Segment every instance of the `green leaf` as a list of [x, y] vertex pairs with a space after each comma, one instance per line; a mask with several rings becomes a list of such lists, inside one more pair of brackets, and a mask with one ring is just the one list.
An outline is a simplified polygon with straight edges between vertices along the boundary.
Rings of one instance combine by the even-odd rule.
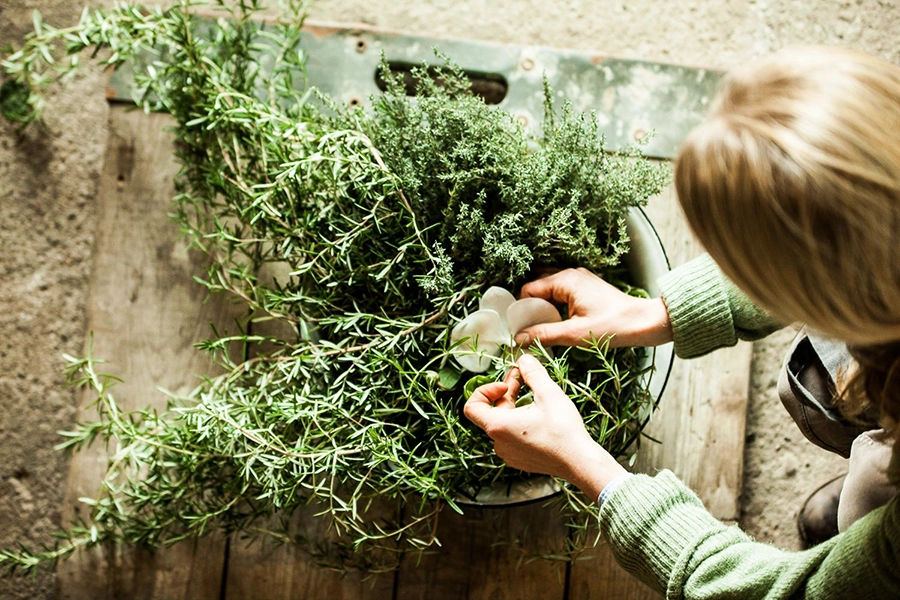
[[452, 389], [459, 381], [462, 375], [461, 370], [448, 363], [438, 372], [440, 385], [445, 389]]
[[496, 381], [495, 377], [487, 375], [478, 375], [470, 378], [466, 383], [464, 387], [464, 397], [467, 399], [471, 397], [477, 387]]
[[35, 9], [32, 13], [32, 17], [34, 30], [36, 35], [40, 36], [43, 32], [43, 20], [41, 15], [39, 11]]
[[32, 116], [33, 108], [30, 103], [30, 94], [28, 88], [16, 80], [9, 79], [0, 86], [0, 112], [4, 117], [13, 122], [22, 123], [26, 123], [30, 121]]
[[515, 403], [516, 407], [522, 407], [533, 403], [534, 399], [533, 393], [529, 391], [529, 392], [519, 395]]

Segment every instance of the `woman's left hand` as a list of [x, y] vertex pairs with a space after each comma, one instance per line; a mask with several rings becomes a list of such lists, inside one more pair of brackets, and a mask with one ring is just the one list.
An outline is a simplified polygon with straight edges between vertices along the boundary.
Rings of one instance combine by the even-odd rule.
[[[591, 438], [576, 407], [549, 375], [537, 359], [527, 354], [519, 358], [516, 368], [512, 369], [503, 382], [495, 382], [478, 387], [465, 404], [465, 415], [488, 434], [494, 442], [496, 452], [509, 466], [529, 472], [546, 474], [563, 478], [577, 487], [594, 500], [608, 482], [626, 471], [613, 457]], [[535, 400], [526, 406], [516, 407], [522, 377], [531, 390]]]

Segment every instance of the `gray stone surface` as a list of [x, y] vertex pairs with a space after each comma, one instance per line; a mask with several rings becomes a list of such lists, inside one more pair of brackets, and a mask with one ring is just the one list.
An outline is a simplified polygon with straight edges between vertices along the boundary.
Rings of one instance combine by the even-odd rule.
[[[52, 447], [61, 440], [55, 431], [68, 427], [75, 420], [76, 394], [62, 386], [63, 353], [80, 354], [84, 349], [86, 296], [94, 233], [95, 198], [106, 138], [107, 104], [103, 96], [103, 77], [95, 70], [87, 70], [59, 93], [50, 94], [45, 131], [37, 128], [21, 133], [0, 118], [0, 327], [0, 546], [9, 547], [16, 543], [53, 543], [52, 533], [58, 528], [69, 460]], [[0, 3], [0, 46], [18, 41], [31, 27], [31, 9], [40, 9], [50, 23], [67, 24], [78, 18], [81, 8], [76, 3], [45, 0], [23, 2], [17, 1]], [[0, 598], [14, 600], [54, 598], [54, 575], [42, 573], [35, 579], [0, 580]]]
[[[0, 544], [51, 542], [65, 483], [67, 458], [53, 451], [57, 430], [69, 427], [75, 418], [76, 394], [61, 387], [62, 352], [82, 353], [86, 331], [84, 314], [94, 232], [94, 201], [106, 138], [107, 114], [102, 73], [89, 69], [64, 88], [50, 94], [46, 131], [35, 129], [22, 133], [5, 123], [0, 124], [0, 308]], [[751, 57], [794, 44], [823, 43], [851, 46], [900, 63], [900, 12], [894, 0], [792, 0], [701, 0], [563, 1], [550, 3], [533, 0], [323, 0], [312, 8], [313, 19], [363, 23], [438, 37], [444, 36], [582, 49], [618, 56], [725, 69]], [[755, 346], [742, 518], [744, 527], [759, 539], [790, 548], [797, 547], [793, 521], [804, 494], [842, 469], [844, 463], [806, 443], [782, 410], [774, 391], [775, 374], [791, 332], [786, 330]], [[31, 10], [40, 9], [49, 23], [63, 27], [76, 19], [82, 8], [81, 0], [5, 0], [0, 6], [0, 45], [16, 44], [31, 26]], [[54, 574], [42, 573], [34, 580], [0, 580], [0, 598], [44, 600], [56, 597]], [[90, 6], [111, 5], [113, 0], [93, 1]]]

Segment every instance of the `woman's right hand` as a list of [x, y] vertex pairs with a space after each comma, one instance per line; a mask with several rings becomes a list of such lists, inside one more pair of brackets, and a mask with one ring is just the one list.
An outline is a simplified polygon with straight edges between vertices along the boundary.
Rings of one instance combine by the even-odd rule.
[[515, 337], [517, 343], [527, 345], [537, 339], [545, 346], [585, 346], [593, 340], [602, 340], [611, 336], [610, 347], [654, 346], [672, 341], [672, 332], [667, 309], [661, 298], [639, 298], [628, 295], [586, 269], [580, 268], [560, 271], [525, 284], [520, 293], [522, 298], [533, 297], [542, 298], [555, 304], [567, 304], [569, 318], [560, 322], [535, 325], [522, 330]]

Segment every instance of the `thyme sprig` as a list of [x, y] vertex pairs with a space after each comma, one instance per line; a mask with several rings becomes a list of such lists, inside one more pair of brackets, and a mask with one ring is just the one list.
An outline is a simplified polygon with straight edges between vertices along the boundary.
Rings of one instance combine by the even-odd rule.
[[[74, 72], [86, 50], [104, 65], [135, 65], [143, 107], [173, 115], [180, 165], [173, 215], [192, 244], [210, 256], [209, 270], [196, 280], [212, 293], [228, 293], [246, 305], [248, 313], [239, 333], [219, 334], [200, 344], [224, 369], [185, 398], [171, 397], [167, 411], [122, 411], [110, 392], [116, 378], [99, 373], [94, 357], [68, 358], [71, 383], [92, 390], [99, 418], [66, 431], [60, 449], [79, 450], [99, 440], [117, 442], [98, 496], [89, 500], [92, 521], [72, 523], [54, 547], [0, 551], [0, 564], [27, 571], [95, 544], [117, 541], [154, 547], [219, 529], [298, 543], [335, 568], [390, 569], [405, 552], [426, 549], [436, 542], [438, 516], [486, 487], [518, 481], [524, 474], [506, 468], [493, 452], [490, 440], [461, 416], [467, 378], [449, 356], [448, 330], [476, 306], [479, 295], [492, 283], [517, 288], [539, 267], [585, 266], [628, 288], [619, 260], [628, 247], [623, 215], [661, 189], [669, 172], [640, 158], [639, 152], [605, 153], [596, 119], [554, 106], [548, 84], [542, 136], [531, 136], [510, 113], [488, 107], [470, 92], [465, 75], [451, 63], [415, 71], [415, 98], [384, 68], [387, 92], [373, 99], [369, 110], [344, 107], [304, 84], [301, 33], [305, 5], [287, 1], [285, 17], [272, 26], [252, 19], [261, 6], [256, 0], [217, 5], [228, 18], [200, 19], [191, 12], [199, 3], [182, 0], [169, 9], [146, 10], [132, 5], [84, 12], [78, 26], [55, 30], [36, 17], [35, 30], [3, 64], [6, 76], [0, 101], [5, 116], [26, 123], [40, 119], [45, 89]], [[639, 369], [639, 350], [612, 350], [601, 339], [584, 349], [564, 349], [546, 363], [552, 376], [578, 404], [594, 437], [617, 455], [626, 451], [653, 409]], [[313, 502], [336, 534], [328, 540], [300, 538], [281, 518]], [[586, 544], [586, 526], [595, 514], [593, 503], [567, 488], [559, 504], [572, 523], [571, 551]], [[510, 365], [499, 360], [488, 376], [498, 378]]]

